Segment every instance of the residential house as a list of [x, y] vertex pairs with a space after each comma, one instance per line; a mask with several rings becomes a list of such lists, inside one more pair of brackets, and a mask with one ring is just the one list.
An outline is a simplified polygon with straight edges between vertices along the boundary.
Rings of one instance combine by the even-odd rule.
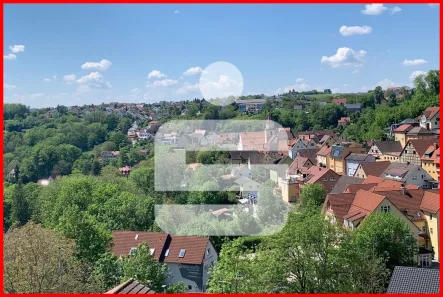
[[251, 201], [255, 201], [258, 197], [258, 192], [260, 188], [260, 183], [257, 182], [245, 176], [243, 176], [234, 181], [234, 183], [240, 186], [240, 194], [242, 198], [247, 198], [253, 200]]
[[333, 100], [332, 98], [332, 103], [339, 105], [346, 105], [347, 101], [347, 99], [345, 98], [334, 98]]
[[278, 184], [281, 178], [285, 178], [286, 174], [286, 171], [293, 160], [291, 158], [287, 157], [282, 157], [277, 164], [270, 164], [266, 165], [266, 167], [269, 171], [269, 176], [271, 181], [272, 180], [274, 183]]
[[297, 156], [290, 164], [288, 168], [286, 169], [285, 174], [286, 174], [285, 178], [287, 179], [292, 178], [296, 178], [300, 177], [304, 174], [302, 173], [307, 173], [308, 169], [315, 165], [314, 161], [311, 159], [307, 157], [303, 157]]
[[430, 188], [431, 186], [430, 182], [433, 180], [429, 173], [421, 167], [411, 163], [407, 164], [403, 163], [391, 163], [384, 172], [380, 176], [382, 178], [400, 182], [404, 184], [416, 185], [421, 188], [426, 189]]
[[375, 162], [375, 156], [367, 154], [355, 153], [350, 153], [345, 159], [346, 169], [345, 171], [346, 175], [353, 177], [355, 173], [361, 163], [366, 163]]
[[428, 234], [430, 242], [428, 242], [428, 246], [430, 246], [434, 253], [433, 258], [439, 261], [439, 255], [440, 221], [440, 198], [439, 191], [433, 190], [425, 191], [420, 205], [420, 209], [423, 213], [426, 221], [426, 227], [423, 234]]
[[131, 171], [131, 167], [129, 166], [125, 166], [121, 168], [119, 168], [119, 170], [122, 175], [122, 176], [127, 177], [129, 177]]
[[306, 140], [317, 138], [318, 136], [323, 137], [324, 135], [328, 135], [332, 137], [336, 136], [335, 135], [335, 132], [332, 130], [312, 130], [310, 131], [304, 131], [296, 133], [294, 135], [295, 138], [298, 138]]
[[440, 120], [439, 115], [440, 109], [439, 105], [434, 107], [427, 107], [420, 118], [420, 126], [425, 129], [430, 131], [435, 130], [440, 130]]
[[[424, 197], [426, 196], [430, 204], [434, 205], [432, 212], [439, 206], [439, 201], [438, 194], [418, 188], [410, 189], [406, 188], [402, 183], [396, 183], [402, 185], [399, 187], [391, 187], [381, 186], [376, 184], [369, 188], [364, 184], [356, 185], [357, 190], [351, 193], [329, 194], [326, 199], [323, 210], [327, 219], [333, 223], [338, 222], [349, 228], [357, 228], [364, 219], [374, 212], [390, 212], [399, 217], [406, 223], [420, 247], [418, 258], [419, 263], [426, 267], [429, 267], [433, 256], [438, 262], [438, 251], [439, 243], [436, 239], [438, 236], [437, 229], [430, 230], [430, 222], [423, 213], [422, 208]], [[436, 234], [433, 241], [429, 235], [431, 232]]]
[[335, 141], [334, 137], [329, 135], [323, 135], [317, 143], [317, 145], [320, 149], [321, 148], [325, 146], [331, 146]]
[[364, 180], [364, 178], [353, 177], [345, 175], [344, 175], [342, 176], [341, 176], [330, 193], [333, 194], [337, 194], [344, 193], [346, 189], [349, 185], [361, 184]]
[[340, 177], [337, 173], [330, 169], [324, 168], [317, 166], [313, 166], [307, 169], [305, 174], [303, 174], [303, 184], [300, 186], [303, 190], [304, 185], [315, 184], [322, 184], [325, 189], [326, 193], [329, 193], [334, 187]]
[[135, 279], [131, 278], [130, 279], [103, 294], [156, 294], [156, 292], [154, 291], [149, 287], [136, 281]]
[[350, 117], [341, 117], [338, 121], [338, 126], [340, 126], [344, 128], [349, 124], [351, 123], [351, 121]]
[[322, 167], [329, 168], [330, 164], [329, 163], [329, 155], [332, 149], [332, 147], [328, 145], [324, 146], [317, 152], [316, 160], [318, 166]]
[[343, 143], [332, 145], [330, 154], [326, 157], [328, 158], [329, 168], [333, 170], [340, 175], [345, 174], [346, 168], [345, 159], [349, 154], [354, 153], [365, 153], [366, 151], [364, 147], [360, 144], [344, 142]]
[[378, 162], [368, 162], [359, 164], [356, 170], [355, 169], [354, 177], [361, 178], [366, 178], [369, 176], [377, 176], [377, 177], [381, 176], [386, 169], [390, 166], [391, 162], [389, 161], [382, 161]]
[[300, 139], [296, 139], [294, 143], [289, 147], [289, 151], [288, 151], [290, 159], [295, 159], [295, 158], [297, 154], [298, 150], [302, 149], [315, 148], [316, 148], [316, 144], [314, 140], [310, 139], [308, 140], [302, 139], [298, 138]]
[[440, 278], [439, 269], [432, 269], [413, 267], [396, 266], [393, 271], [388, 285], [387, 294], [440, 294]]
[[428, 172], [434, 180], [436, 182], [431, 186], [434, 188], [439, 188], [440, 176], [440, 149], [437, 144], [432, 144], [421, 157], [421, 164], [422, 168]]
[[351, 104], [345, 104], [345, 107], [348, 113], [354, 113], [361, 112], [361, 110], [362, 108], [360, 103], [353, 103]]
[[400, 153], [402, 152], [403, 148], [403, 147], [400, 141], [373, 141], [372, 145], [367, 153], [375, 156], [377, 161], [383, 161], [398, 162], [399, 160]]
[[257, 99], [243, 100], [240, 99], [235, 101], [235, 103], [239, 106], [239, 110], [246, 112], [250, 111], [257, 112], [262, 108], [266, 101], [266, 99]]
[[396, 141], [400, 141], [400, 142], [403, 148], [409, 140], [412, 139], [422, 139], [435, 138], [439, 138], [439, 130], [428, 130], [420, 126], [419, 127], [417, 122], [416, 124], [404, 124], [400, 126], [394, 130], [394, 136]]
[[399, 160], [401, 163], [405, 163], [409, 162], [418, 166], [421, 166], [421, 158], [425, 153], [431, 145], [437, 149], [439, 146], [438, 139], [413, 139], [408, 141], [400, 154]]
[[216, 250], [208, 237], [188, 236], [176, 236], [165, 233], [134, 231], [113, 231], [113, 245], [110, 251], [118, 257], [123, 257], [128, 256], [137, 251], [137, 247], [144, 242], [149, 246], [151, 254], [158, 262], [167, 264], [171, 277], [166, 279], [166, 284], [173, 284], [181, 281], [187, 286], [188, 292], [206, 292], [210, 268], [214, 266], [218, 259]]

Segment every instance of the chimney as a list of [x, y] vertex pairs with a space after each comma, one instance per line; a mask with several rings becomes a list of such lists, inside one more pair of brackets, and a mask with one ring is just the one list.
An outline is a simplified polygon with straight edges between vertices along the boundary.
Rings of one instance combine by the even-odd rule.
[[407, 193], [407, 191], [404, 184], [401, 184], [402, 195], [405, 196]]
[[439, 144], [437, 143], [432, 144], [434, 145], [434, 150], [437, 150], [439, 148]]

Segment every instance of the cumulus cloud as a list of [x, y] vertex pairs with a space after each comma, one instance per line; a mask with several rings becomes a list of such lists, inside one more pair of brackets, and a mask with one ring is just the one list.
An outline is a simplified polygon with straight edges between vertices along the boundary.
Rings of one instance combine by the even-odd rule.
[[155, 78], [166, 78], [167, 76], [163, 73], [157, 70], [152, 70], [148, 75], [148, 79]]
[[17, 87], [15, 85], [11, 85], [6, 83], [4, 83], [4, 89], [14, 89]]
[[372, 32], [372, 28], [369, 26], [341, 26], [339, 30], [339, 33], [343, 36], [361, 35], [368, 34]]
[[412, 83], [415, 79], [415, 78], [421, 75], [424, 75], [428, 72], [422, 71], [414, 71], [409, 77], [409, 79]]
[[321, 59], [321, 63], [327, 63], [333, 68], [344, 66], [360, 67], [362, 66], [367, 52], [363, 50], [356, 51], [350, 48], [344, 47], [337, 49], [336, 54], [329, 57], [324, 55]]
[[186, 94], [192, 92], [198, 91], [199, 89], [199, 84], [197, 83], [193, 84], [186, 82], [183, 85], [183, 86], [176, 90], [176, 93], [179, 94]]
[[24, 52], [25, 48], [25, 46], [23, 45], [12, 45], [14, 46], [9, 46], [9, 50], [10, 49], [12, 53], [17, 53]]
[[70, 75], [65, 75], [63, 78], [64, 81], [68, 83], [72, 83], [75, 82], [76, 78], [76, 75], [74, 74], [68, 74]]
[[402, 9], [398, 6], [396, 6], [391, 9], [391, 14], [394, 14], [402, 11]]
[[393, 87], [397, 86], [396, 85], [392, 80], [389, 79], [385, 79], [377, 83], [377, 87], [378, 86], [382, 87], [383, 90]]
[[388, 10], [389, 9], [382, 4], [367, 4], [366, 6], [365, 4], [365, 9], [360, 12], [366, 15], [380, 15], [384, 13], [384, 12]]
[[112, 66], [112, 63], [109, 61], [105, 59], [103, 59], [99, 62], [87, 62], [82, 65], [81, 66], [82, 69], [89, 70], [95, 70], [104, 71], [108, 69]]
[[307, 81], [302, 78], [299, 78], [295, 81], [297, 82], [293, 85], [292, 85], [277, 89], [277, 90], [274, 92], [279, 94], [282, 93], [286, 93], [290, 91], [294, 90], [298, 92], [308, 91], [313, 89], [307, 82]]
[[4, 60], [16, 60], [16, 55], [15, 55], [11, 53], [7, 54], [9, 55], [4, 55]]
[[204, 97], [209, 99], [220, 98], [226, 98], [237, 94], [241, 94], [244, 85], [243, 81], [239, 81], [235, 79], [233, 79], [226, 75], [219, 75], [217, 80], [212, 77], [210, 78], [201, 78], [199, 86], [202, 93]]
[[169, 79], [165, 79], [163, 80], [159, 80], [155, 81], [152, 83], [147, 83], [146, 87], [150, 88], [155, 87], [166, 87], [171, 86], [177, 83], [177, 81], [175, 80]]
[[199, 74], [203, 72], [203, 69], [202, 68], [197, 66], [198, 67], [192, 67], [187, 70], [182, 74], [185, 76], [190, 76]]
[[298, 78], [297, 80], [296, 78], [296, 83], [300, 83], [304, 81], [306, 81], [302, 78]]
[[422, 65], [428, 63], [426, 60], [422, 59], [415, 59], [411, 60], [405, 59], [403, 63], [404, 66], [413, 66]]
[[84, 76], [83, 76], [77, 80], [78, 84], [86, 86], [90, 88], [101, 89], [108, 89], [112, 87], [109, 82], [104, 82], [102, 73], [97, 72], [93, 72], [89, 74]]

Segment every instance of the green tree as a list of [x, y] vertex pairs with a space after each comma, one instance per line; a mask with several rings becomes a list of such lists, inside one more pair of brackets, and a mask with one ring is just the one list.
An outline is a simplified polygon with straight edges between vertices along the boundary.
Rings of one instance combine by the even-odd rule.
[[367, 217], [358, 229], [356, 235], [356, 241], [361, 248], [367, 250], [373, 249], [375, 251], [376, 255], [385, 260], [388, 268], [392, 270], [396, 266], [413, 266], [415, 263], [415, 257], [418, 251], [418, 247], [416, 241], [413, 237], [411, 231], [404, 221], [398, 216], [388, 213], [382, 213], [376, 212]]
[[319, 210], [323, 203], [324, 203], [326, 196], [326, 192], [324, 187], [320, 184], [311, 184], [304, 187], [300, 194], [300, 208], [303, 209], [308, 209]]
[[23, 185], [20, 181], [15, 187], [12, 195], [11, 212], [11, 221], [14, 225], [18, 226], [22, 226], [27, 223], [30, 218], [30, 213], [29, 206], [24, 193], [23, 189]]
[[381, 102], [384, 98], [384, 94], [382, 88], [379, 86], [377, 86], [374, 91], [375, 99], [376, 104], [380, 104]]
[[19, 293], [23, 294], [30, 293], [88, 293], [93, 292], [100, 293], [98, 289], [87, 282], [88, 271], [88, 267], [83, 264], [74, 256], [73, 241], [65, 239], [53, 231], [45, 229], [40, 226], [33, 223], [29, 223], [22, 227], [14, 229], [5, 234], [4, 243], [4, 289], [6, 293], [15, 294]]

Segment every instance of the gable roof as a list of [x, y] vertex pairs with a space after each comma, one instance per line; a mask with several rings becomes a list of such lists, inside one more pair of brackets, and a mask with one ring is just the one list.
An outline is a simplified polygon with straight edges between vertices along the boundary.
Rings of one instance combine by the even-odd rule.
[[413, 139], [409, 140], [404, 149], [403, 150], [403, 151], [407, 149], [409, 143], [413, 146], [416, 152], [420, 157], [423, 156], [429, 147], [435, 144], [439, 145], [439, 139], [437, 138], [428, 138], [426, 139]]
[[426, 294], [427, 293], [431, 294], [434, 293], [438, 294], [440, 291], [439, 287], [440, 283], [440, 275], [438, 269], [433, 269], [412, 267], [408, 267], [396, 266], [392, 274], [387, 291], [387, 293], [396, 294], [416, 293], [417, 294], [422, 293]]
[[296, 174], [299, 169], [307, 168], [305, 165], [308, 161], [312, 163], [313, 165], [313, 162], [308, 158], [297, 156], [292, 162], [289, 166], [286, 171], [286, 173], [291, 174]]
[[350, 161], [365, 161], [371, 157], [372, 157], [372, 155], [359, 153], [352, 153], [345, 157], [345, 160]]
[[[129, 255], [131, 248], [136, 247], [143, 243], [146, 243], [150, 249], [155, 249], [153, 256], [158, 262], [188, 264], [202, 264], [204, 259], [207, 245], [209, 241], [209, 237], [189, 236], [173, 236], [166, 233], [134, 231], [113, 231], [113, 247], [111, 248], [111, 252], [118, 257]], [[183, 257], [179, 257], [179, 254], [182, 249], [186, 250]]]
[[395, 181], [406, 182], [412, 173], [413, 174], [416, 170], [421, 170], [424, 172], [423, 173], [427, 174], [425, 170], [421, 169], [422, 168], [414, 164], [396, 163], [391, 163], [386, 169], [380, 176], [380, 177], [388, 179], [390, 179], [391, 178], [386, 175], [396, 176], [400, 177]]
[[440, 201], [440, 197], [439, 193], [435, 193], [430, 191], [425, 191], [423, 197], [422, 201], [420, 205], [420, 209], [433, 213], [437, 213], [439, 211], [440, 207], [439, 203]]
[[401, 125], [394, 130], [394, 132], [405, 133], [411, 129], [412, 129], [413, 125], [411, 124], [403, 124]]
[[396, 152], [400, 153], [402, 150], [403, 149], [401, 144], [400, 141], [375, 141], [374, 143], [380, 151], [382, 154]]
[[324, 176], [325, 174], [330, 173], [331, 173], [337, 176], [337, 180], [338, 179], [339, 175], [332, 170], [327, 168], [323, 168], [318, 166], [313, 166], [308, 169], [307, 170], [308, 175], [306, 183], [310, 184], [314, 183]]
[[162, 252], [164, 248], [167, 243], [169, 235], [165, 233], [155, 232], [128, 231], [127, 231], [112, 231], [113, 239], [113, 245], [110, 251], [118, 257], [129, 255], [131, 248], [137, 248], [140, 244], [145, 243], [151, 248], [155, 249], [153, 256], [157, 261], [161, 259]]
[[337, 194], [328, 194], [326, 200], [324, 204], [324, 208], [328, 205], [330, 205], [334, 212], [336, 220], [340, 222], [341, 223], [343, 223], [344, 219], [343, 217], [347, 214], [350, 207], [355, 196], [355, 194], [345, 193], [339, 193]]
[[[189, 236], [172, 236], [171, 242], [168, 248], [169, 251], [167, 257], [165, 254], [164, 261], [166, 263], [170, 263], [193, 264], [202, 264], [204, 259], [207, 246], [209, 241], [209, 237]], [[184, 257], [179, 257], [180, 251], [185, 250]]]
[[428, 120], [433, 118], [435, 115], [439, 113], [440, 109], [439, 105], [434, 107], [427, 107], [423, 112], [423, 114]]
[[317, 153], [318, 156], [325, 156], [329, 155], [332, 149], [333, 148], [329, 146], [325, 146], [321, 148]]
[[391, 163], [390, 161], [380, 161], [378, 162], [368, 162], [360, 163], [360, 165], [367, 177], [371, 175], [374, 176], [380, 176], [388, 167]]
[[138, 282], [132, 278], [105, 293], [106, 294], [154, 294], [157, 293], [150, 288]]
[[341, 176], [330, 193], [333, 194], [344, 193], [344, 191], [349, 185], [356, 184], [360, 184], [362, 183], [364, 179], [362, 178], [353, 177], [345, 175]]
[[301, 149], [297, 151], [297, 156], [308, 158], [312, 161], [310, 162], [314, 162], [313, 160], [317, 159], [316, 158], [316, 156], [319, 150], [318, 148], [307, 148], [305, 149]]

